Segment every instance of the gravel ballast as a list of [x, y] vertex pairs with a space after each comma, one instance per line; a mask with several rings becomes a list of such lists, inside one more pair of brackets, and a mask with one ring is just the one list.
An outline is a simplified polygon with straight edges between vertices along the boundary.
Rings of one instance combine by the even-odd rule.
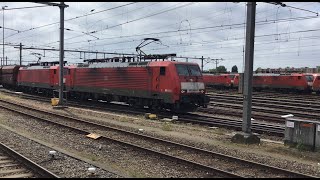
[[[55, 150], [56, 152], [54, 159], [49, 155], [49, 151], [53, 151], [53, 149], [49, 147], [29, 139], [2, 127], [0, 127], [0, 142], [4, 143], [36, 163], [60, 177], [67, 178], [83, 178], [87, 177], [108, 178], [117, 178], [122, 177], [118, 175], [104, 170], [94, 166], [94, 165], [79, 160], [69, 156], [65, 154]], [[91, 167], [97, 168], [94, 174], [90, 174], [87, 169]]]
[[[195, 125], [181, 123], [181, 124], [169, 124], [171, 130], [164, 130], [164, 122], [146, 120], [141, 116], [114, 115], [113, 113], [100, 113], [96, 111], [86, 110], [79, 108], [70, 108], [63, 110], [53, 110], [50, 104], [34, 101], [30, 104], [31, 100], [27, 100], [10, 97], [11, 100], [22, 103], [28, 103], [29, 105], [50, 111], [54, 111], [70, 115], [76, 117], [81, 117], [95, 121], [104, 122], [108, 125], [112, 124], [115, 126], [134, 131], [143, 128], [146, 134], [163, 138], [168, 140], [172, 140], [190, 145], [192, 145], [213, 151], [237, 157], [278, 167], [313, 175], [320, 176], [320, 169], [318, 163], [320, 160], [319, 152], [309, 152], [301, 151], [283, 146], [280, 142], [279, 144], [263, 142], [259, 145], [244, 145], [234, 144], [230, 142], [232, 131], [219, 128], [210, 129], [206, 127]], [[271, 138], [274, 140], [283, 140], [281, 138], [262, 135], [263, 138]], [[5, 111], [1, 111], [0, 113], [4, 113], [9, 114]], [[16, 127], [13, 121], [12, 126]], [[23, 129], [28, 127], [19, 127]], [[34, 131], [35, 135], [38, 132]]]

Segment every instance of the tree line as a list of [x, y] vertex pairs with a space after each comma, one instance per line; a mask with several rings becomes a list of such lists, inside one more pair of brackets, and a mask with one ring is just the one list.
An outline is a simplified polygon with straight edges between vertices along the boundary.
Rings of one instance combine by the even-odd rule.
[[[202, 71], [205, 73], [215, 74], [222, 73], [227, 73], [227, 68], [224, 66], [219, 66], [216, 68], [210, 69], [206, 71]], [[238, 73], [238, 67], [235, 65], [234, 65], [231, 70], [232, 73]]]

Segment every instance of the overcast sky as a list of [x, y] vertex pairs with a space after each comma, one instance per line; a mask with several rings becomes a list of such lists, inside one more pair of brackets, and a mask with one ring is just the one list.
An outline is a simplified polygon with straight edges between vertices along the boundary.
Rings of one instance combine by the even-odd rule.
[[[243, 53], [245, 32], [246, 10], [246, 3], [216, 2], [141, 2], [134, 3], [127, 2], [66, 2], [69, 7], [65, 9], [65, 37], [65, 49], [126, 53], [136, 53], [135, 48], [141, 43], [143, 38], [157, 38], [161, 40], [162, 44], [151, 43], [141, 49], [147, 54], [175, 53], [179, 56], [198, 57], [225, 59], [217, 65], [224, 65], [230, 72], [232, 65], [237, 65], [241, 73], [243, 69]], [[258, 2], [256, 16], [255, 47], [254, 70], [259, 67], [265, 68], [292, 67], [313, 67], [320, 66], [320, 53], [319, 49], [320, 25], [319, 16], [313, 12], [320, 12], [320, 3], [314, 2], [284, 2], [288, 7], [283, 7], [262, 2]], [[42, 6], [42, 4], [22, 2], [0, 2], [1, 6], [7, 6], [4, 14], [5, 43], [17, 44], [22, 43], [24, 47], [53, 48], [59, 49], [59, 8], [50, 6], [44, 7], [17, 9], [9, 9], [34, 6]], [[59, 61], [59, 51], [23, 50], [23, 64], [38, 60], [41, 55], [41, 61]], [[19, 63], [19, 49], [9, 46], [5, 46], [5, 55], [11, 60], [7, 63]], [[83, 61], [80, 57], [80, 53], [65, 52], [65, 60], [69, 63], [78, 63]], [[215, 68], [215, 63], [205, 63], [204, 70]], [[95, 58], [96, 54], [86, 54], [86, 58]], [[200, 60], [188, 60], [196, 62], [200, 64]], [[98, 55], [98, 58], [103, 58], [103, 55]], [[2, 58], [2, 49], [0, 54]]]

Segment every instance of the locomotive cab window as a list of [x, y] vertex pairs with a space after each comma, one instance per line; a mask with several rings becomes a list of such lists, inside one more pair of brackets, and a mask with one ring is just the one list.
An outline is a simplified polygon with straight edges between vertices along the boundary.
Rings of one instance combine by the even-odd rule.
[[182, 64], [177, 64], [176, 67], [177, 71], [179, 76], [189, 76], [189, 74], [187, 66]]
[[56, 69], [54, 69], [54, 74], [56, 74]]
[[64, 68], [63, 73], [64, 75], [68, 75], [69, 73], [68, 69], [66, 68]]
[[301, 79], [301, 76], [298, 76], [298, 79]]
[[177, 71], [179, 76], [201, 76], [201, 72], [199, 66], [193, 65], [187, 65], [181, 64], [177, 64], [176, 67]]
[[164, 67], [160, 67], [160, 75], [163, 75], [164, 76], [166, 72], [166, 68]]
[[311, 75], [307, 75], [305, 76], [307, 81], [308, 82], [313, 82], [313, 76]]
[[193, 65], [189, 65], [188, 67], [189, 67], [191, 77], [192, 76], [201, 76], [201, 72], [199, 66]]

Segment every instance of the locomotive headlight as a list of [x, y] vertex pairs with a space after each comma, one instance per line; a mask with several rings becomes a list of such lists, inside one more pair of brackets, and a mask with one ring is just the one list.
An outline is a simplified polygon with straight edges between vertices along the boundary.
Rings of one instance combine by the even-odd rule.
[[186, 91], [185, 90], [181, 90], [181, 93], [185, 93]]
[[205, 93], [205, 90], [201, 89], [200, 91], [201, 93]]

